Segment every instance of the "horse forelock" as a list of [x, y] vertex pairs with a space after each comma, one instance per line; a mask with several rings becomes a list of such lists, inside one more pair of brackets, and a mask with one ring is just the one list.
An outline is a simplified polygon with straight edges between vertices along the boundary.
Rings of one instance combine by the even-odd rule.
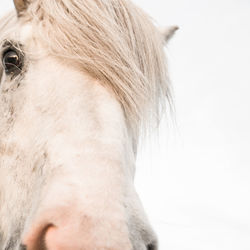
[[81, 69], [100, 81], [111, 90], [122, 106], [129, 126], [136, 134], [140, 128], [148, 128], [151, 123], [159, 120], [160, 111], [165, 107], [166, 98], [170, 98], [169, 84], [167, 72], [163, 38], [148, 16], [128, 0], [78, 0], [68, 1], [64, 0], [60, 1], [52, 0], [37, 0], [31, 2], [25, 14], [21, 19], [25, 22], [31, 22], [35, 28], [33, 30], [34, 37], [42, 41], [45, 46], [51, 54], [62, 59], [72, 61], [80, 65]]

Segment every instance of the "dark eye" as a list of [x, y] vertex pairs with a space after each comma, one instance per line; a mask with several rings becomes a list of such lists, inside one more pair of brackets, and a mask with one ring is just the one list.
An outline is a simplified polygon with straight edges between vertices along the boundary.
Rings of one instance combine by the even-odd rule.
[[18, 74], [22, 71], [22, 67], [23, 61], [21, 54], [13, 49], [10, 49], [5, 52], [4, 52], [2, 60], [3, 66], [6, 73], [7, 74]]

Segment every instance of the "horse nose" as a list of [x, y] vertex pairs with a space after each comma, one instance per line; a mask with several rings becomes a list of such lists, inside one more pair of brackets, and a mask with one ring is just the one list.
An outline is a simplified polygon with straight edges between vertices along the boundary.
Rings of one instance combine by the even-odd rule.
[[66, 227], [60, 227], [53, 225], [48, 225], [42, 230], [33, 231], [24, 238], [23, 244], [25, 250], [67, 250], [98, 249], [104, 249], [102, 248], [96, 248], [95, 243], [93, 240], [91, 235], [87, 236], [88, 232], [78, 232], [73, 226], [70, 230]]
[[64, 250], [69, 249], [67, 250], [73, 249], [80, 250], [82, 246], [77, 245], [79, 241], [76, 240], [72, 241], [71, 240], [68, 234], [66, 236], [64, 230], [56, 226], [52, 225], [48, 225], [41, 231], [33, 232], [25, 239], [21, 249], [30, 250]]
[[49, 224], [42, 229], [42, 227], [35, 229], [28, 233], [24, 239], [20, 249], [31, 250], [56, 250], [77, 249], [75, 250], [82, 249], [76, 245], [77, 240], [75, 240], [71, 242], [70, 235], [65, 235], [65, 233], [63, 229], [51, 224]]
[[88, 250], [92, 249], [101, 250], [131, 250], [132, 246], [129, 238], [127, 229], [125, 228], [126, 224], [124, 221], [116, 220], [108, 218], [94, 218], [90, 216], [75, 214], [73, 209], [62, 214], [59, 210], [60, 217], [52, 216], [55, 218], [54, 223], [46, 223], [45, 220], [34, 223], [24, 235], [23, 240], [23, 245], [26, 246], [25, 250], [81, 250], [85, 249]]

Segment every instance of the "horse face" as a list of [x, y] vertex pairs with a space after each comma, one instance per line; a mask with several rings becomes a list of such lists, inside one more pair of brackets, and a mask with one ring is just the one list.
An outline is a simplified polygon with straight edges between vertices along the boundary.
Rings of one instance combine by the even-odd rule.
[[109, 90], [69, 61], [59, 59], [49, 53], [42, 43], [32, 37], [33, 27], [15, 20], [13, 15], [2, 30], [1, 50], [0, 139], [0, 245], [1, 249], [55, 250], [82, 249], [125, 250], [134, 249], [139, 250], [156, 249], [155, 237], [149, 225], [133, 186], [134, 164], [134, 153], [132, 149], [132, 139], [129, 133], [121, 106]]

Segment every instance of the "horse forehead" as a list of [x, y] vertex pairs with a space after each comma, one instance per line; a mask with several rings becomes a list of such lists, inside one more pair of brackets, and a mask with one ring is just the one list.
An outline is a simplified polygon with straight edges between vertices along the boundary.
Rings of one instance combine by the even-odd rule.
[[20, 25], [20, 36], [21, 40], [25, 40], [29, 38], [31, 36], [32, 32], [32, 26], [29, 24], [24, 24]]
[[[3, 39], [6, 38], [17, 42], [24, 43], [29, 39], [32, 37], [32, 25], [28, 23], [25, 23], [25, 24], [17, 22], [17, 23], [8, 29], [3, 37], [2, 37]], [[8, 37], [5, 37], [6, 36]]]

